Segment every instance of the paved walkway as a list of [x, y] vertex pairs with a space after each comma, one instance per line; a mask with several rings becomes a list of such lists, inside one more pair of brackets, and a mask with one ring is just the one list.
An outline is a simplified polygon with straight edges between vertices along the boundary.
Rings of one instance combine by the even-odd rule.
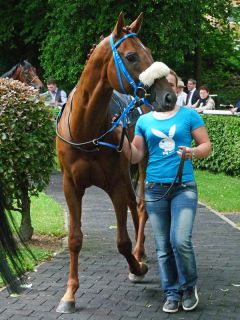
[[[71, 319], [88, 320], [160, 320], [164, 319], [195, 320], [220, 320], [240, 319], [240, 231], [234, 228], [203, 206], [199, 206], [194, 232], [194, 242], [199, 273], [199, 289], [200, 303], [196, 311], [187, 313], [182, 310], [176, 314], [170, 315], [162, 312], [162, 305], [163, 295], [159, 286], [159, 281], [151, 229], [148, 222], [146, 229], [146, 242], [149, 270], [144, 282], [140, 284], [133, 284], [128, 281], [128, 269], [126, 261], [117, 251], [115, 243], [115, 218], [113, 209], [109, 199], [100, 189], [92, 187], [87, 192], [84, 198], [83, 223], [84, 243], [80, 260], [80, 288], [77, 293], [76, 299], [77, 310], [76, 314], [64, 315], [55, 312], [58, 303], [65, 291], [69, 266], [68, 251], [61, 252], [51, 261], [38, 266], [36, 273], [31, 273], [29, 281], [33, 287], [17, 298], [9, 297], [6, 290], [0, 292], [0, 320], [31, 320]], [[53, 178], [47, 192], [65, 206], [65, 203], [61, 189], [61, 176], [57, 173]], [[129, 229], [133, 240], [132, 224], [129, 220]]]

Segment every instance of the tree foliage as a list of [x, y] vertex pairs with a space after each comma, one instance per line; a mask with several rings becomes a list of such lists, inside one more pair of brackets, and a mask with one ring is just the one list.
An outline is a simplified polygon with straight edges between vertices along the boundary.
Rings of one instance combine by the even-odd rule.
[[144, 22], [140, 36], [142, 40], [152, 51], [155, 60], [162, 60], [176, 71], [185, 80], [189, 77], [197, 77], [199, 84], [207, 83], [213, 91], [223, 91], [230, 78], [239, 72], [239, 47], [237, 47], [232, 26], [232, 20], [239, 21], [239, 10], [233, 7], [231, 0], [201, 0], [197, 1], [183, 0], [139, 0], [132, 2], [124, 0], [120, 2], [112, 0], [87, 1], [81, 0], [45, 0], [41, 1], [33, 0], [10, 0], [2, 5], [0, 13], [0, 69], [13, 62], [16, 57], [26, 58], [26, 51], [28, 54], [27, 58], [34, 64], [40, 62], [44, 78], [56, 78], [64, 88], [69, 90], [75, 85], [84, 66], [87, 54], [93, 43], [98, 42], [100, 34], [109, 35], [121, 10], [125, 15], [127, 23], [131, 22], [140, 12], [144, 12]]
[[[185, 79], [190, 76], [196, 76], [200, 82], [206, 82], [214, 91], [221, 87], [221, 82], [225, 83], [230, 75], [229, 66], [236, 62], [233, 37], [233, 33], [229, 26], [229, 17], [233, 15], [231, 1], [213, 0], [215, 1], [203, 0], [194, 2], [187, 0], [174, 0], [168, 1], [156, 0], [146, 1], [140, 0], [129, 4], [129, 1], [124, 0], [119, 3], [111, 0], [100, 0], [96, 6], [95, 1], [69, 0], [67, 4], [62, 0], [50, 0], [51, 11], [50, 18], [50, 31], [43, 42], [41, 60], [46, 77], [53, 76], [71, 87], [76, 83], [85, 63], [87, 54], [92, 44], [97, 42], [101, 34], [108, 35], [114, 26], [119, 12], [123, 10], [127, 22], [131, 22], [140, 12], [144, 12], [144, 23], [140, 36], [142, 40], [152, 51], [155, 60], [162, 60], [174, 69]], [[240, 65], [236, 65], [231, 69], [231, 73], [235, 73]]]

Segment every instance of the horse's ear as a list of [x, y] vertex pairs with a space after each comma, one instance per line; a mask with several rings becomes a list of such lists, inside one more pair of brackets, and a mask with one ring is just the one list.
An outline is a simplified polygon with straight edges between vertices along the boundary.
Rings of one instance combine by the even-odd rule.
[[118, 18], [118, 20], [113, 31], [114, 36], [120, 36], [120, 34], [124, 26], [124, 20], [123, 13], [121, 12]]
[[137, 33], [138, 33], [141, 27], [143, 20], [143, 11], [132, 24], [129, 26], [132, 32]]

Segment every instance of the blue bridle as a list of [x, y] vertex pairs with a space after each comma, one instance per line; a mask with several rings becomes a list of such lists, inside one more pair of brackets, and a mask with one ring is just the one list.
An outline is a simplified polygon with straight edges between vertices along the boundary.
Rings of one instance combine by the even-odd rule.
[[133, 87], [135, 93], [137, 89], [141, 84], [137, 85], [127, 70], [117, 50], [117, 47], [125, 40], [130, 37], [135, 37], [138, 35], [135, 33], [130, 33], [128, 34], [127, 34], [120, 39], [114, 44], [113, 37], [111, 33], [110, 39], [110, 43], [116, 68], [117, 74], [119, 80], [120, 86], [121, 84], [122, 93], [126, 94], [126, 92], [122, 81], [121, 72], [129, 84]]
[[[114, 42], [112, 34], [110, 36], [110, 43], [114, 60], [118, 78], [123, 94], [127, 94], [124, 87], [122, 79], [122, 75], [123, 75], [129, 84], [133, 87], [134, 91], [134, 95], [133, 99], [120, 116], [117, 121], [113, 122], [113, 126], [103, 135], [97, 139], [97, 140], [102, 138], [109, 132], [113, 131], [120, 123], [121, 121], [123, 128], [126, 128], [127, 124], [127, 117], [130, 111], [133, 109], [136, 102], [139, 101], [151, 108], [153, 108], [152, 107], [146, 98], [139, 98], [137, 95], [137, 91], [140, 87], [141, 89], [142, 84], [140, 81], [137, 85], [136, 83], [129, 73], [124, 64], [117, 50], [117, 47], [124, 41], [128, 38], [131, 37], [137, 37], [137, 33], [130, 33], [128, 34], [127, 34], [121, 38], [115, 43]], [[119, 148], [120, 147], [106, 142], [97, 141], [97, 144], [107, 146], [118, 150]], [[96, 140], [94, 141], [96, 144]]]
[[113, 148], [117, 150], [117, 151], [121, 151], [121, 146], [112, 144], [107, 142], [101, 141], [106, 135], [114, 130], [117, 126], [121, 125], [125, 132], [127, 124], [127, 117], [131, 110], [133, 110], [136, 102], [139, 102], [146, 105], [152, 109], [152, 107], [146, 98], [147, 97], [141, 98], [136, 94], [138, 89], [146, 90], [141, 86], [142, 84], [140, 81], [137, 85], [134, 80], [129, 73], [124, 64], [116, 48], [125, 40], [130, 37], [135, 37], [138, 35], [135, 33], [130, 33], [125, 35], [121, 38], [115, 43], [114, 43], [112, 34], [110, 37], [110, 43], [115, 64], [118, 78], [123, 93], [127, 94], [126, 93], [123, 83], [121, 74], [124, 76], [128, 83], [132, 86], [134, 90], [134, 94], [133, 99], [130, 103], [124, 110], [117, 120], [112, 123], [112, 127], [99, 137], [90, 141], [85, 142], [81, 143], [75, 143], [67, 140], [59, 134], [58, 129], [58, 123], [61, 117], [62, 111], [58, 114], [57, 120], [56, 131], [59, 138], [73, 146], [83, 151], [90, 152], [99, 151], [99, 149], [89, 150], [83, 148], [82, 146], [92, 143], [96, 146], [101, 145]]

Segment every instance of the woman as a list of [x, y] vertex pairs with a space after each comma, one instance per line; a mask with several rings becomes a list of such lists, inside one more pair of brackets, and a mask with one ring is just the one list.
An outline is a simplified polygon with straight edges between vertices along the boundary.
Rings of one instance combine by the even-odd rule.
[[199, 92], [200, 98], [192, 107], [193, 108], [199, 113], [203, 113], [204, 110], [211, 110], [215, 109], [215, 103], [213, 99], [209, 96], [209, 91], [208, 87], [204, 86], [202, 86], [199, 88]]
[[[191, 241], [193, 225], [197, 207], [197, 188], [194, 179], [192, 161], [192, 157], [201, 158], [206, 157], [211, 151], [211, 144], [202, 119], [194, 110], [176, 105], [172, 111], [160, 112], [153, 111], [143, 115], [139, 118], [136, 124], [134, 139], [130, 145], [126, 138], [124, 141], [123, 152], [132, 163], [139, 163], [148, 150], [148, 163], [146, 172], [145, 193], [145, 204], [154, 234], [161, 282], [166, 298], [163, 308], [164, 312], [173, 313], [178, 311], [179, 304], [181, 301], [183, 309], [187, 311], [192, 310], [196, 307], [199, 301], [196, 288], [197, 276], [195, 257]], [[182, 177], [183, 184], [175, 184], [170, 194], [160, 199], [166, 192], [176, 176], [180, 160], [183, 155], [185, 160]], [[177, 92], [177, 76], [172, 70], [167, 78], [175, 92]], [[192, 139], [196, 141], [197, 147], [191, 148]], [[119, 140], [121, 135], [121, 130], [117, 130]]]

